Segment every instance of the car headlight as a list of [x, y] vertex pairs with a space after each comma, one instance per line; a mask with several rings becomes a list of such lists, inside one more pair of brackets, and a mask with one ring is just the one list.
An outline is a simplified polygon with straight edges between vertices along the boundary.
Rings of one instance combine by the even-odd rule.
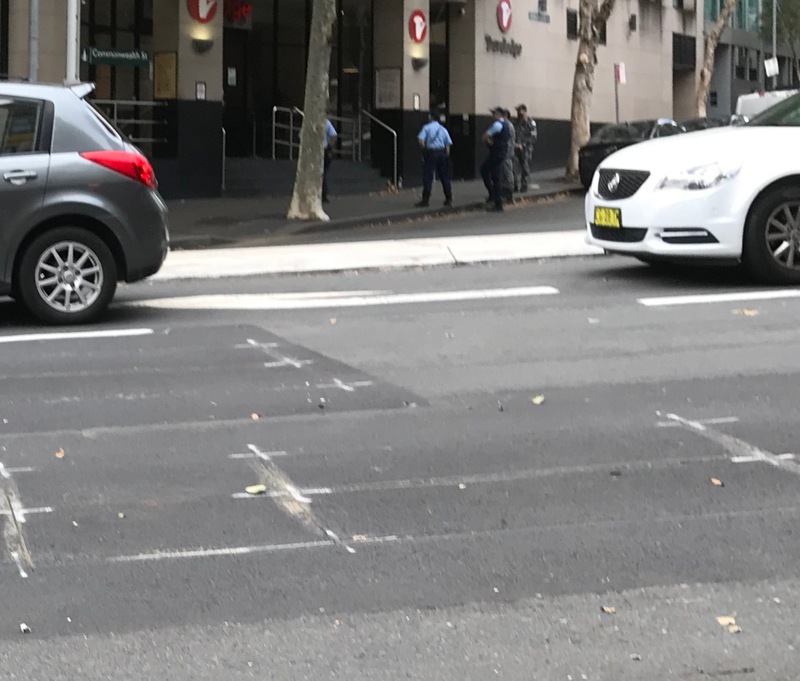
[[736, 176], [741, 169], [741, 165], [716, 162], [710, 164], [699, 166], [682, 171], [669, 174], [658, 184], [658, 189], [670, 189], [699, 190], [712, 188], [727, 180]]

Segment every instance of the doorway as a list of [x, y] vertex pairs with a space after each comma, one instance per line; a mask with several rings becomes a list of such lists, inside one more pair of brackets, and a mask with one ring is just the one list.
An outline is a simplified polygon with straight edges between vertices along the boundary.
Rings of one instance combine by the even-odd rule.
[[223, 36], [223, 125], [226, 131], [227, 149], [227, 157], [243, 157], [252, 154], [252, 124], [248, 104], [248, 76], [247, 72], [248, 56], [248, 40], [249, 32], [232, 28], [225, 28]]

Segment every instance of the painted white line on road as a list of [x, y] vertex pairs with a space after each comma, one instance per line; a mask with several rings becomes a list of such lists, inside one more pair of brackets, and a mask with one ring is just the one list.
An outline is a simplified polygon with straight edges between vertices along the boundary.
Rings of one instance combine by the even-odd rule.
[[9, 467], [5, 469], [9, 474], [27, 473], [36, 472], [36, 469], [32, 467]]
[[660, 297], [639, 298], [638, 302], [643, 305], [649, 307], [678, 306], [700, 304], [755, 301], [794, 298], [800, 297], [800, 289], [780, 289], [778, 290], [737, 292], [714, 294], [706, 294]]
[[[738, 456], [730, 458], [733, 463], [749, 463], [760, 462], [764, 460], [757, 457], [751, 456]], [[792, 460], [796, 458], [795, 454], [791, 453], [778, 454], [776, 458], [783, 460]]]
[[300, 542], [285, 544], [270, 544], [210, 549], [200, 549], [161, 551], [124, 556], [111, 557], [107, 562], [118, 563], [154, 561], [212, 557], [233, 556], [305, 549], [329, 548], [333, 545], [329, 540]]
[[[684, 418], [671, 412], [662, 416], [680, 424], [686, 429], [697, 433], [720, 446], [727, 451], [731, 458], [746, 457], [758, 462], [763, 462], [796, 475], [800, 475], [800, 465], [792, 459], [784, 458], [757, 447], [740, 439], [714, 430], [699, 422]], [[661, 413], [656, 414], [661, 417]]]
[[[728, 417], [721, 417], [698, 420], [698, 422], [704, 425], [720, 425], [738, 423], [740, 419], [734, 416], [730, 416]], [[656, 423], [656, 426], [662, 428], [677, 428], [681, 427], [681, 424], [674, 421], [661, 421]]]
[[531, 297], [559, 294], [559, 290], [551, 286], [533, 286], [513, 288], [430, 292], [374, 295], [367, 290], [360, 295], [344, 297], [333, 300], [322, 295], [296, 300], [283, 298], [274, 294], [243, 294], [190, 296], [134, 301], [128, 304], [138, 307], [183, 310], [293, 310], [333, 308], [380, 306], [407, 304], [421, 304], [489, 300]]
[[153, 329], [142, 328], [138, 329], [125, 329], [98, 331], [27, 334], [5, 336], [0, 336], [0, 344], [63, 340], [101, 339], [108, 338], [121, 338], [151, 335], [155, 332]]
[[12, 559], [17, 567], [20, 577], [24, 579], [28, 579], [28, 574], [24, 569], [21, 557], [18, 551], [12, 551], [11, 554]]
[[[13, 500], [13, 513], [19, 522], [24, 523], [26, 522], [26, 516], [36, 514], [48, 514], [53, 512], [53, 507], [35, 507], [31, 508], [23, 507], [17, 500]], [[0, 509], [0, 515], [12, 515], [12, 512], [7, 509]]]
[[253, 339], [247, 339], [247, 344], [253, 348], [259, 349], [276, 361], [263, 363], [265, 368], [277, 368], [289, 366], [298, 369], [308, 365], [313, 364], [313, 360], [300, 360], [274, 351], [279, 345], [275, 343], [261, 343]]
[[260, 456], [268, 457], [268, 460], [277, 457], [288, 456], [287, 452], [282, 450], [277, 451], [261, 452], [258, 454], [251, 452], [247, 452], [233, 453], [229, 455], [229, 459], [251, 459]]

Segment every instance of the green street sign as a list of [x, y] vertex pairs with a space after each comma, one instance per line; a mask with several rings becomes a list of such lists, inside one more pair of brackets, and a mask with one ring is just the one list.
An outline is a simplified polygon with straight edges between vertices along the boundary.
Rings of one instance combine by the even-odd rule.
[[150, 62], [150, 57], [146, 51], [138, 49], [125, 50], [111, 49], [104, 49], [93, 47], [89, 47], [82, 50], [82, 60], [88, 64], [135, 67], [147, 67]]

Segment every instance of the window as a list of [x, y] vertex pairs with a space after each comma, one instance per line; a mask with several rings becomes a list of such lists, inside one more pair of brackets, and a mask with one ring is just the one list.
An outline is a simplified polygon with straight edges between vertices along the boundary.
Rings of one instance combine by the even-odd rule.
[[762, 113], [754, 117], [747, 125], [750, 126], [779, 126], [796, 127], [800, 126], [800, 93], [784, 100], [767, 109]]
[[719, 106], [718, 105], [718, 95], [717, 91], [712, 91], [711, 90], [709, 100], [710, 98], [710, 106], [715, 107]]
[[567, 31], [567, 38], [573, 40], [578, 40], [578, 11], [569, 9], [566, 11]]
[[746, 79], [747, 59], [747, 49], [743, 47], [736, 47], [734, 53], [734, 70], [735, 78], [740, 79]]
[[41, 120], [42, 102], [7, 99], [0, 99], [0, 129], [2, 136], [0, 140], [0, 155], [31, 153], [37, 150], [37, 142]]
[[539, 14], [543, 14], [541, 15], [547, 14], [548, 8], [548, 4], [547, 0], [538, 0], [538, 10]]
[[759, 50], [749, 50], [748, 76], [748, 80], [754, 82], [758, 81], [759, 65], [760, 60], [759, 58]]

